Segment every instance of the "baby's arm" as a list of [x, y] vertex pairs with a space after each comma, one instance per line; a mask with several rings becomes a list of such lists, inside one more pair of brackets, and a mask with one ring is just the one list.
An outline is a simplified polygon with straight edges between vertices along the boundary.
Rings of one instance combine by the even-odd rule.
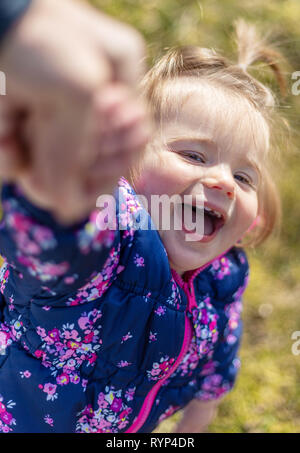
[[[0, 254], [5, 260], [3, 271], [8, 274], [11, 284], [2, 284], [0, 292], [7, 286], [7, 299], [13, 293], [18, 297], [26, 296], [48, 300], [60, 296], [65, 298], [83, 286], [82, 294], [86, 294], [85, 287], [92, 280], [93, 284], [101, 287], [101, 291], [94, 291], [93, 296], [102, 294], [116, 275], [121, 244], [121, 231], [100, 230], [97, 223], [96, 200], [99, 195], [109, 195], [113, 193], [117, 182], [116, 175], [121, 176], [124, 169], [128, 166], [130, 158], [141, 150], [146, 138], [141, 132], [145, 119], [123, 89], [115, 87], [107, 91], [102, 96], [99, 108], [101, 112], [93, 118], [101, 130], [104, 126], [103, 119], [112, 126], [106, 128], [105, 134], [98, 133], [98, 126], [90, 132], [90, 151], [96, 159], [95, 164], [80, 175], [69, 170], [65, 172], [65, 181], [70, 180], [80, 193], [70, 194], [67, 183], [63, 188], [64, 195], [57, 206], [53, 190], [45, 190], [41, 199], [41, 192], [30, 177], [25, 185], [23, 176], [17, 175], [11, 179], [12, 184], [4, 185], [2, 196], [3, 217], [0, 227]], [[51, 166], [45, 167], [48, 172], [55, 174], [56, 169], [61, 168], [61, 157], [54, 148], [51, 157]], [[69, 154], [68, 161], [76, 161], [76, 155]], [[118, 154], [112, 145], [112, 141], [118, 142]], [[75, 301], [67, 299], [67, 303], [81, 303], [76, 296]], [[126, 158], [121, 152], [127, 150], [129, 154]], [[79, 203], [74, 205], [71, 201], [74, 197]], [[39, 162], [40, 152], [36, 152], [36, 157]], [[136, 139], [139, 146], [133, 145]]]
[[217, 412], [217, 408], [221, 400], [202, 401], [195, 399], [188, 404], [188, 406], [184, 409], [183, 414], [181, 419], [175, 428], [174, 433], [198, 433], [205, 432], [208, 427], [215, 417]]
[[[7, 276], [13, 287], [8, 284], [7, 290], [15, 292], [15, 300], [19, 297], [34, 297], [48, 302], [56, 301], [58, 297], [69, 298], [67, 303], [74, 304], [83, 302], [76, 297], [74, 301], [69, 296], [82, 287], [103, 270], [108, 265], [110, 281], [117, 271], [120, 242], [120, 232], [116, 230], [106, 230], [100, 231], [97, 227], [97, 212], [92, 213], [90, 217], [80, 223], [68, 227], [58, 224], [52, 215], [29, 202], [18, 190], [16, 186], [7, 185], [3, 187], [2, 196], [3, 217], [0, 228], [0, 252], [5, 261]], [[108, 285], [108, 281], [102, 283], [99, 275], [99, 286], [104, 291]], [[2, 293], [7, 287], [4, 282], [1, 288]], [[80, 297], [84, 298], [84, 294]]]

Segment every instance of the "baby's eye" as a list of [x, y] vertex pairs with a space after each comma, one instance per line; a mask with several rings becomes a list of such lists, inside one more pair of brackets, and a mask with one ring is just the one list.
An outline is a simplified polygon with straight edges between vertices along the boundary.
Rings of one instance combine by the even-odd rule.
[[204, 156], [198, 153], [186, 151], [185, 150], [182, 154], [186, 157], [193, 160], [194, 161], [201, 163], [205, 163], [206, 161]]
[[244, 184], [246, 184], [253, 188], [255, 188], [251, 178], [248, 176], [244, 174], [237, 174], [233, 176], [236, 178], [236, 179]]

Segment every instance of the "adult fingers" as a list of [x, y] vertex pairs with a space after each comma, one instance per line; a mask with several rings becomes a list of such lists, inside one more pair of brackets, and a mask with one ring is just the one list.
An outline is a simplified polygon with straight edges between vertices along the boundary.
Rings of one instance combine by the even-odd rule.
[[0, 100], [0, 177], [6, 181], [13, 180], [25, 167], [27, 160], [26, 152], [22, 150], [22, 146], [19, 140], [19, 136], [18, 132], [21, 119], [17, 114], [13, 115], [8, 103], [3, 100]]

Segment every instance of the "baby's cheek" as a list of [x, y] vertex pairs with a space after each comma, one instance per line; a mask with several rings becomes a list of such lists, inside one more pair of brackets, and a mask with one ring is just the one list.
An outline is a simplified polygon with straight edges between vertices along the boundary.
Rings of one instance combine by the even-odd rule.
[[139, 188], [140, 192], [146, 195], [156, 194], [161, 195], [165, 194], [170, 196], [174, 194], [180, 194], [190, 185], [190, 176], [184, 172], [181, 166], [173, 162], [168, 165], [168, 161], [164, 161], [144, 169], [136, 185]]
[[157, 186], [158, 184], [160, 188], [160, 192], [169, 195], [178, 194], [182, 194], [187, 191], [189, 187], [193, 184], [196, 179], [199, 179], [199, 175], [194, 171], [193, 167], [184, 164], [181, 160], [176, 157], [170, 156], [174, 159], [170, 159], [166, 158], [161, 165], [157, 169], [157, 173], [152, 175], [153, 180], [156, 180]]
[[250, 197], [242, 203], [241, 210], [240, 209], [241, 215], [239, 216], [243, 218], [240, 219], [240, 224], [243, 229], [243, 233], [245, 233], [251, 226], [256, 218], [258, 214], [258, 203], [256, 195], [252, 195], [254, 196]]

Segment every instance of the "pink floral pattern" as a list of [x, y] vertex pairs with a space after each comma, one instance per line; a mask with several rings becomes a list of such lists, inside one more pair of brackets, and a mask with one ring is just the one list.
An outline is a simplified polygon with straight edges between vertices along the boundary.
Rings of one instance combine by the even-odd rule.
[[0, 323], [0, 357], [2, 354], [2, 356], [6, 354], [6, 349], [12, 344], [13, 338], [11, 331], [11, 330], [7, 325], [6, 323]]
[[198, 350], [195, 335], [194, 335], [190, 344], [188, 350], [179, 366], [175, 372], [171, 377], [171, 378], [177, 375], [184, 376], [190, 376], [194, 373], [192, 371], [196, 369], [200, 359], [198, 354]]
[[1, 265], [0, 274], [0, 291], [3, 295], [5, 287], [9, 277], [10, 273], [8, 265], [5, 260], [2, 266]]
[[172, 306], [177, 307], [175, 308], [179, 309], [181, 299], [178, 287], [175, 281], [172, 276], [171, 282], [172, 284], [172, 291], [171, 296], [168, 297], [166, 301], [166, 302]]
[[11, 199], [4, 202], [3, 206], [6, 211], [6, 215], [5, 219], [7, 227], [10, 229], [15, 241], [17, 249], [17, 259], [19, 263], [26, 267], [31, 275], [42, 281], [47, 281], [52, 280], [66, 273], [69, 267], [69, 263], [65, 262], [57, 263], [51, 262], [42, 262], [38, 257], [42, 252], [57, 248], [57, 242], [52, 231], [48, 228], [37, 223], [30, 217], [19, 211], [17, 201]]
[[5, 433], [12, 432], [13, 428], [16, 424], [16, 420], [15, 420], [11, 411], [14, 407], [15, 403], [11, 400], [5, 403], [3, 398], [1, 394], [0, 395], [0, 432]]
[[74, 297], [70, 298], [66, 301], [66, 305], [71, 306], [79, 305], [85, 303], [90, 302], [98, 298], [100, 298], [113, 282], [114, 272], [116, 268], [116, 274], [118, 274], [123, 268], [118, 269], [119, 257], [119, 249], [112, 248], [102, 270], [98, 273], [91, 277], [90, 281], [87, 284], [80, 288]]
[[214, 345], [218, 339], [218, 331], [217, 326], [218, 316], [212, 304], [211, 305], [210, 297], [206, 296], [204, 299], [198, 302], [198, 307], [192, 310], [193, 324], [195, 335], [195, 339], [197, 346], [197, 353], [200, 359], [204, 357], [210, 358], [213, 353]]
[[165, 377], [165, 376], [170, 370], [175, 361], [175, 359], [174, 358], [170, 358], [168, 356], [164, 357], [161, 357], [160, 361], [158, 362], [154, 362], [152, 366], [152, 369], [147, 371], [147, 375], [149, 380], [154, 381], [160, 380], [161, 379]]
[[215, 373], [205, 377], [202, 383], [200, 391], [196, 392], [195, 396], [197, 399], [206, 400], [217, 399], [226, 393], [231, 389], [232, 385], [224, 379], [222, 375]]
[[35, 351], [35, 356], [42, 360], [42, 364], [46, 367], [50, 368], [51, 373], [55, 380], [44, 385], [40, 384], [39, 388], [45, 392], [48, 400], [52, 401], [58, 397], [58, 393], [59, 387], [73, 384], [78, 385], [80, 382], [85, 387], [77, 370], [85, 361], [90, 366], [94, 365], [102, 342], [100, 338], [100, 332], [101, 326], [98, 321], [103, 316], [100, 310], [95, 309], [91, 311], [82, 313], [77, 323], [77, 328], [74, 323], [63, 325], [61, 330], [55, 328], [47, 332], [43, 327], [37, 327], [37, 332], [43, 341], [41, 348]]
[[78, 415], [78, 420], [76, 426], [76, 432], [83, 433], [116, 433], [125, 428], [129, 422], [128, 418], [132, 411], [132, 409], [126, 404], [134, 399], [135, 387], [127, 390], [123, 396], [123, 390], [117, 390], [112, 386], [106, 386], [104, 392], [99, 393], [97, 401], [97, 409], [94, 410], [91, 405], [87, 405]]
[[89, 222], [87, 222], [84, 228], [79, 230], [76, 235], [77, 239], [78, 246], [82, 253], [86, 255], [92, 251], [97, 251], [101, 250], [104, 246], [109, 247], [112, 245], [115, 238], [115, 231], [109, 229], [99, 230], [97, 223], [97, 218], [98, 212], [93, 210], [90, 217]]
[[134, 263], [135, 263], [137, 267], [144, 267], [145, 265], [145, 261], [143, 257], [138, 254], [136, 254], [134, 258]]
[[224, 256], [219, 259], [217, 259], [211, 263], [211, 271], [215, 278], [219, 280], [222, 280], [225, 276], [230, 275], [230, 268], [231, 264], [227, 257], [225, 256]]
[[[219, 362], [213, 359], [216, 344], [219, 338], [217, 322], [218, 322], [218, 317], [208, 295], [198, 302], [198, 308], [192, 311], [193, 319], [194, 334], [188, 350], [182, 361], [176, 371], [172, 374], [171, 379], [177, 376], [192, 376], [194, 371], [198, 367], [200, 359], [205, 359], [205, 363], [201, 366], [201, 370], [199, 374], [201, 378], [201, 388], [195, 393], [195, 398], [203, 400], [217, 399], [233, 388], [233, 380], [229, 381], [220, 373], [218, 373]], [[235, 345], [239, 338], [238, 328], [240, 321], [242, 309], [241, 297], [248, 283], [248, 275], [246, 275], [243, 283], [232, 296], [232, 301], [224, 306], [224, 310], [227, 320], [222, 338], [222, 342], [231, 347]], [[229, 268], [228, 260], [223, 257], [220, 265], [215, 261], [211, 270], [216, 280], [223, 279]], [[240, 368], [240, 361], [238, 357], [234, 357], [233, 361], [229, 365], [237, 370]], [[245, 257], [241, 255], [240, 259]]]
[[119, 183], [119, 198], [120, 202], [119, 217], [119, 228], [122, 230], [133, 230], [137, 228], [137, 224], [136, 221], [137, 215], [143, 211], [143, 208], [138, 198], [134, 193], [125, 178], [120, 178]]

